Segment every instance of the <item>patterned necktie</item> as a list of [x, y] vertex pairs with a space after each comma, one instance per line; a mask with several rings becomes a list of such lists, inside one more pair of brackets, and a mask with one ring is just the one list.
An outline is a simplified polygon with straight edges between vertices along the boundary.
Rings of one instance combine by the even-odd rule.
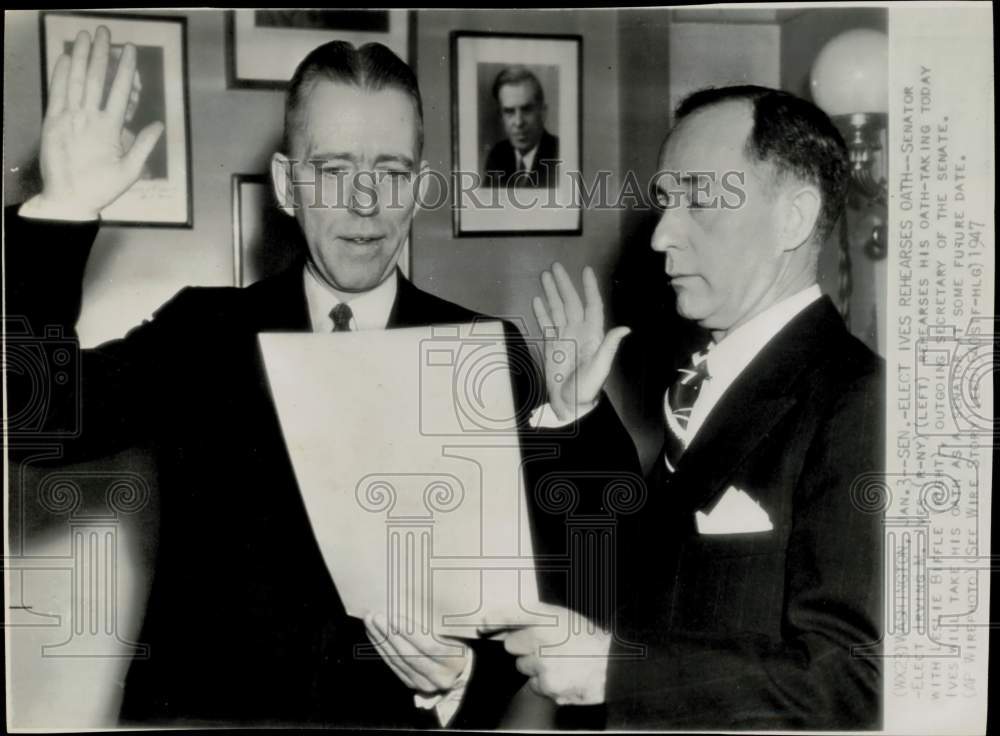
[[705, 379], [709, 377], [707, 357], [708, 350], [694, 354], [688, 367], [679, 369], [677, 378], [666, 394], [664, 400], [664, 409], [667, 428], [664, 449], [664, 460], [667, 468], [672, 474], [689, 441], [688, 425], [692, 409]]
[[333, 332], [343, 332], [350, 331], [350, 322], [353, 317], [353, 313], [350, 307], [345, 303], [339, 303], [330, 311], [329, 315], [333, 322]]

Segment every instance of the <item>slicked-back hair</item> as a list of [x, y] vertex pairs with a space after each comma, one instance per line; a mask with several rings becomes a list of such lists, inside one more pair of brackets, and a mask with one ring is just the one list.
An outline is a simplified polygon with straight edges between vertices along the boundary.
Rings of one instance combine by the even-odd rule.
[[540, 82], [535, 74], [526, 67], [517, 65], [505, 68], [496, 76], [492, 88], [492, 94], [494, 99], [499, 103], [499, 94], [501, 87], [508, 85], [513, 85], [525, 83], [531, 84], [534, 89], [534, 100], [540, 105], [544, 105], [544, 93]]
[[331, 41], [312, 50], [297, 67], [287, 90], [284, 122], [283, 151], [288, 156], [294, 155], [293, 147], [296, 137], [302, 133], [305, 104], [311, 91], [319, 80], [352, 85], [369, 92], [392, 88], [398, 89], [411, 97], [415, 107], [417, 126], [416, 136], [418, 159], [423, 147], [423, 125], [422, 100], [417, 79], [411, 68], [386, 46], [379, 43], [368, 43], [356, 48], [346, 41]]
[[746, 101], [752, 106], [753, 126], [745, 145], [745, 152], [750, 161], [767, 162], [773, 166], [776, 177], [793, 176], [798, 180], [818, 187], [822, 201], [816, 225], [816, 240], [819, 245], [829, 236], [845, 209], [849, 172], [849, 160], [847, 148], [842, 136], [828, 116], [815, 105], [790, 93], [756, 85], [740, 85], [698, 90], [682, 100], [675, 111], [675, 122], [679, 122], [697, 111], [728, 101]]

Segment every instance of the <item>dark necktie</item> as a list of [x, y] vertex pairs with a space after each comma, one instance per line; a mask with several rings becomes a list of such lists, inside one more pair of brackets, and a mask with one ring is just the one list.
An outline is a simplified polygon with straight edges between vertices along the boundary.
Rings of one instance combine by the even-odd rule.
[[709, 377], [707, 357], [708, 350], [693, 355], [687, 367], [679, 369], [677, 378], [668, 390], [664, 400], [664, 409], [667, 428], [664, 449], [664, 459], [668, 470], [673, 473], [688, 441], [688, 425], [692, 409], [705, 379]]
[[343, 332], [350, 331], [350, 322], [353, 316], [351, 308], [345, 303], [339, 303], [330, 311], [329, 315], [333, 322], [333, 332]]

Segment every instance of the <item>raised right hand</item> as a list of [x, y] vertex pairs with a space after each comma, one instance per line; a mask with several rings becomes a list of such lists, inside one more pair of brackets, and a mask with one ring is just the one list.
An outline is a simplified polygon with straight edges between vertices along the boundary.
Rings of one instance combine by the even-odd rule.
[[610, 371], [621, 340], [631, 332], [629, 327], [615, 327], [605, 333], [603, 303], [593, 270], [588, 266], [583, 271], [583, 302], [562, 264], [554, 263], [551, 272], [543, 271], [541, 278], [545, 299], [534, 297], [533, 308], [544, 338], [544, 364], [549, 403], [559, 420], [567, 420], [578, 416], [596, 402]]
[[140, 177], [143, 166], [164, 128], [162, 121], [152, 123], [140, 131], [129, 151], [122, 151], [122, 131], [136, 66], [136, 48], [128, 43], [124, 48], [106, 105], [100, 108], [109, 59], [110, 35], [106, 26], [99, 26], [92, 45], [89, 33], [82, 31], [75, 39], [71, 57], [64, 54], [59, 57], [52, 76], [48, 106], [42, 128], [40, 162], [44, 189], [31, 205], [52, 215], [64, 214], [68, 217], [97, 217], [102, 210], [117, 199]]

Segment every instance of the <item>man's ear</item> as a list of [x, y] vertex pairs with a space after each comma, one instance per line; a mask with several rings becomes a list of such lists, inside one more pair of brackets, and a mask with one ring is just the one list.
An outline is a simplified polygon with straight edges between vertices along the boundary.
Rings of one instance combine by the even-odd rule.
[[822, 198], [817, 186], [805, 185], [787, 190], [782, 196], [781, 219], [779, 226], [779, 242], [780, 252], [792, 251], [811, 241], [819, 216], [822, 203]]
[[294, 188], [292, 184], [292, 163], [285, 155], [275, 152], [271, 160], [271, 175], [274, 194], [280, 209], [288, 215], [294, 217], [296, 208]]

